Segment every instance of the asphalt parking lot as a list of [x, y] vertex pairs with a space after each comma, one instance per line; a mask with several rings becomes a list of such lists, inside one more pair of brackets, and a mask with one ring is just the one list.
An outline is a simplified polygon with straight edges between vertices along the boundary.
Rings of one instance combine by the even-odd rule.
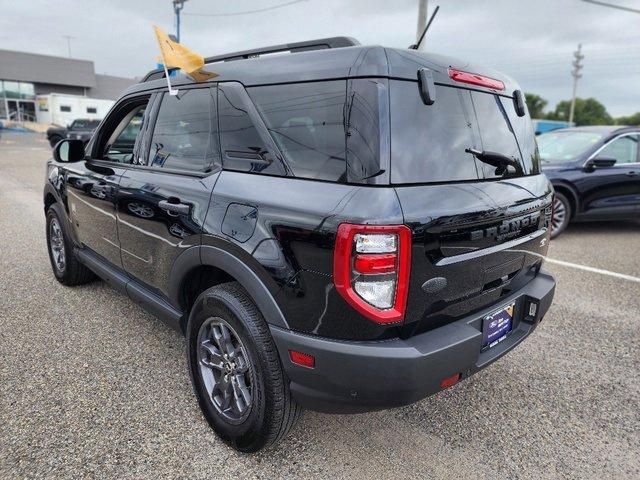
[[45, 246], [42, 195], [45, 162], [51, 152], [43, 135], [3, 133], [0, 139], [0, 462], [0, 478], [533, 478], [640, 478], [640, 222], [573, 225], [557, 240], [552, 241], [546, 268], [555, 274], [558, 286], [554, 304], [538, 330], [514, 352], [468, 380], [440, 394], [402, 409], [351, 416], [332, 416], [307, 412], [287, 439], [268, 451], [251, 456], [239, 455], [219, 441], [202, 418], [189, 383], [182, 337], [100, 282], [73, 289], [61, 286], [52, 276]]

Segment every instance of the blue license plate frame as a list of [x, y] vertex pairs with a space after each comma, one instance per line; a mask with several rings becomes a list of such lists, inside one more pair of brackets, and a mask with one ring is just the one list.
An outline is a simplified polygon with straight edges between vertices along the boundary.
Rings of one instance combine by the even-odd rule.
[[482, 327], [482, 349], [488, 349], [494, 347], [506, 338], [513, 328], [515, 308], [515, 302], [513, 302], [484, 317]]

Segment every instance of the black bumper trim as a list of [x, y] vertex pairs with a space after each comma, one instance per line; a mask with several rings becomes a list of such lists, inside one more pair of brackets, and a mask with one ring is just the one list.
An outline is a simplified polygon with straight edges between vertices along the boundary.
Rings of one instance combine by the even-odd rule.
[[[549, 275], [541, 272], [535, 279], [500, 302], [473, 315], [405, 340], [397, 339], [375, 342], [342, 341], [303, 334], [273, 326], [270, 328], [278, 349], [284, 369], [291, 381], [291, 392], [303, 408], [330, 413], [352, 413], [396, 407], [413, 403], [440, 390], [440, 381], [459, 372], [465, 378], [487, 366], [515, 347], [534, 330], [550, 306], [555, 290], [555, 280]], [[482, 338], [481, 325], [484, 317], [509, 302], [517, 302], [513, 329], [507, 338], [489, 350], [481, 351]], [[293, 364], [287, 350], [298, 350], [315, 356], [315, 368], [311, 369]], [[535, 317], [527, 316], [525, 310], [530, 302], [538, 304]]]

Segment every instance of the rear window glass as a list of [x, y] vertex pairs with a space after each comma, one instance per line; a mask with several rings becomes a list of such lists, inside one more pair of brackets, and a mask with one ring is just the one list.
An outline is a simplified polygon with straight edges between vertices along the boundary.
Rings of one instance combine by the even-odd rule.
[[437, 87], [435, 104], [427, 106], [422, 102], [416, 82], [398, 81], [390, 81], [391, 123], [391, 182], [395, 184], [471, 180], [478, 179], [475, 159], [464, 149], [480, 147], [479, 134], [474, 130], [475, 124], [473, 107], [467, 90], [448, 87]]
[[343, 118], [346, 95], [346, 81], [330, 81], [247, 88], [248, 92], [276, 143], [296, 177], [337, 181], [343, 181], [346, 174], [345, 149], [345, 136]]
[[[461, 88], [437, 85], [436, 102], [428, 107], [421, 101], [417, 82], [391, 81], [391, 182], [398, 184], [474, 180], [488, 178], [502, 178], [525, 174], [538, 173], [538, 154], [533, 130], [529, 116], [517, 117], [512, 99]], [[522, 173], [511, 165], [506, 172], [496, 175], [496, 167], [475, 158], [466, 149], [488, 152], [496, 152], [516, 161], [522, 166]]]
[[[519, 147], [505, 107], [502, 103], [499, 96], [480, 92], [470, 92], [473, 103], [482, 144], [482, 150], [500, 153], [518, 160], [522, 165]], [[485, 178], [492, 178], [503, 177], [495, 174], [496, 167], [482, 162], [477, 162]], [[515, 113], [513, 102], [509, 100], [512, 105], [508, 105], [509, 109]], [[524, 172], [528, 170], [523, 167]]]

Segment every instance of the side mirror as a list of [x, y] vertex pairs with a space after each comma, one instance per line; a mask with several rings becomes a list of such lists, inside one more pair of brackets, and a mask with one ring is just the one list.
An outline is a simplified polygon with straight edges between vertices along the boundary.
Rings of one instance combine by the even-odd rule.
[[84, 142], [80, 140], [63, 139], [55, 145], [53, 152], [53, 156], [55, 161], [66, 163], [76, 162], [84, 159]]
[[601, 168], [614, 166], [618, 160], [613, 157], [608, 157], [602, 156], [600, 157], [596, 157], [589, 160], [585, 163], [585, 170], [593, 170], [597, 168]]

